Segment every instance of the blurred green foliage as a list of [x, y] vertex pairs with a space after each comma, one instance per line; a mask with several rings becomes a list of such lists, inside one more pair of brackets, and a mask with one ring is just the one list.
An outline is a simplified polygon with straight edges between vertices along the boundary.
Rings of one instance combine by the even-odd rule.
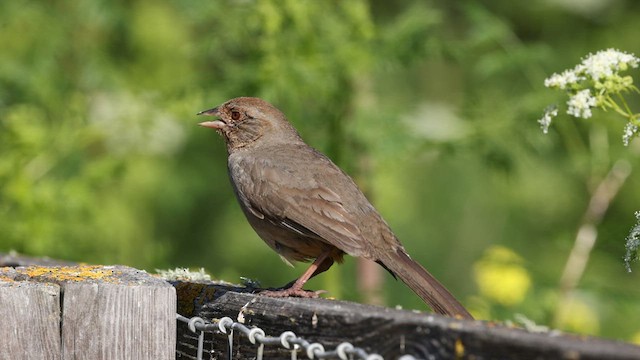
[[[215, 133], [198, 127], [195, 113], [237, 96], [262, 96], [284, 110], [309, 143], [325, 152], [357, 179], [413, 256], [434, 273], [481, 318], [507, 320], [520, 313], [541, 324], [552, 325], [558, 302], [558, 282], [592, 192], [617, 159], [625, 159], [638, 170], [639, 141], [624, 149], [619, 138], [623, 123], [604, 113], [582, 122], [559, 118], [547, 136], [542, 134], [536, 122], [546, 105], [559, 99], [542, 85], [546, 76], [574, 65], [585, 54], [612, 47], [640, 55], [640, 3], [632, 0], [539, 0], [514, 4], [510, 1], [348, 1], [242, 0], [184, 2], [172, 0], [30, 2], [18, 0], [0, 2], [0, 249], [94, 263], [120, 263], [147, 269], [181, 266], [205, 267], [216, 277], [235, 282], [241, 275], [256, 278], [266, 285], [280, 285], [296, 277], [303, 268], [289, 269], [252, 232], [236, 203], [227, 179], [224, 146]], [[638, 273], [626, 274], [622, 261], [625, 238], [640, 204], [640, 180], [633, 171], [598, 227], [599, 236], [584, 276], [570, 300], [576, 304], [562, 325], [567, 330], [625, 339], [638, 338]], [[358, 300], [354, 260], [309, 283], [311, 288], [327, 288], [342, 298]], [[425, 308], [407, 288], [388, 277], [385, 292], [388, 304]]]

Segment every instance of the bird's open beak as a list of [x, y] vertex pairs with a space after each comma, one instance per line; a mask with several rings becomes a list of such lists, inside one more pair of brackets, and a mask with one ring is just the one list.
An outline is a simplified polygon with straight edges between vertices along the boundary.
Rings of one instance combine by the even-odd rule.
[[[208, 121], [199, 123], [200, 126], [216, 129], [221, 129], [225, 127], [226, 125], [224, 122], [220, 120], [215, 120], [217, 121]], [[219, 116], [219, 112], [217, 107], [211, 109], [205, 110], [198, 113], [197, 114], [197, 115], [218, 116]]]

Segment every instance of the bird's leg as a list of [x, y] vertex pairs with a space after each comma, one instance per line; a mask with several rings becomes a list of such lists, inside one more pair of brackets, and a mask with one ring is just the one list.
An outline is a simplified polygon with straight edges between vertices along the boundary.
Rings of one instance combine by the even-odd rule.
[[[316, 264], [317, 260], [311, 266], [308, 271], [316, 265], [315, 270], [307, 280], [307, 281], [310, 279], [327, 270], [332, 266], [334, 262], [333, 258], [329, 256], [330, 257], [325, 257], [324, 261], [320, 264]], [[277, 290], [281, 290], [288, 289], [294, 286], [294, 284], [300, 279], [294, 279], [285, 285], [276, 289]]]
[[286, 285], [286, 286], [277, 290], [264, 290], [258, 294], [273, 297], [298, 297], [315, 298], [325, 291], [324, 290], [314, 291], [304, 291], [302, 288], [307, 281], [314, 276], [327, 270], [333, 264], [333, 260], [330, 256], [332, 250], [327, 250], [319, 255], [306, 271], [295, 281]]

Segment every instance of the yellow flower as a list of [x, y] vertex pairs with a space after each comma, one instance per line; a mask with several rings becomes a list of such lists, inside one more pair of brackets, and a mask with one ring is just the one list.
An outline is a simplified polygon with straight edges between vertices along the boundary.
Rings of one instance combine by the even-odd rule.
[[599, 317], [596, 311], [583, 300], [575, 296], [562, 303], [559, 321], [563, 330], [584, 334], [593, 335], [597, 335], [599, 332]]
[[502, 246], [493, 246], [486, 250], [484, 255], [474, 266], [475, 279], [480, 291], [481, 295], [500, 304], [507, 306], [517, 305], [523, 301], [531, 285], [531, 277], [522, 265], [522, 258], [510, 249]]

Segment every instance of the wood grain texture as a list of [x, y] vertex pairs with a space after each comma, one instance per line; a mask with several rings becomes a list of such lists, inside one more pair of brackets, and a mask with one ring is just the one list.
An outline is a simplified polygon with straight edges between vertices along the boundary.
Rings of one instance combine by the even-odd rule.
[[64, 287], [64, 293], [62, 319], [62, 343], [63, 359], [175, 359], [175, 314], [176, 304], [174, 288], [167, 283], [135, 269], [118, 267], [118, 281], [92, 281], [67, 283]]
[[[407, 353], [423, 359], [605, 359], [617, 360], [640, 359], [640, 347], [629, 344], [590, 337], [582, 337], [556, 333], [536, 333], [487, 322], [458, 320], [437, 315], [324, 299], [270, 298], [226, 291], [210, 303], [202, 306], [196, 315], [209, 320], [227, 316], [236, 321], [240, 317], [248, 327], [258, 326], [271, 336], [277, 336], [285, 331], [291, 331], [311, 342], [320, 342], [327, 349], [332, 349], [345, 340], [372, 353], [382, 354], [386, 359], [394, 359]], [[205, 359], [224, 358], [227, 350], [227, 337], [223, 334], [205, 334]], [[197, 336], [180, 323], [178, 330], [178, 346], [182, 358], [194, 359]], [[257, 347], [249, 343], [246, 337], [237, 335], [234, 340], [234, 359], [247, 359], [255, 357]], [[266, 346], [265, 359], [290, 359], [290, 352], [281, 350], [276, 346]]]
[[11, 268], [0, 269], [0, 345], [0, 359], [4, 360], [37, 359], [47, 359], [60, 360], [60, 288], [53, 284], [35, 283], [16, 281], [17, 273]]
[[[170, 284], [143, 271], [123, 266], [57, 266], [53, 267], [35, 266], [0, 269], [0, 314], [11, 322], [0, 321], [0, 335], [6, 334], [5, 338], [12, 339], [9, 347], [0, 347], [1, 354], [7, 359], [147, 359], [175, 359], [176, 309], [175, 288]], [[45, 347], [47, 354], [37, 357], [20, 357], [27, 352]], [[49, 298], [42, 295], [42, 289], [46, 290]], [[44, 327], [42, 323], [55, 327], [51, 329]], [[39, 342], [44, 344], [35, 346]]]

